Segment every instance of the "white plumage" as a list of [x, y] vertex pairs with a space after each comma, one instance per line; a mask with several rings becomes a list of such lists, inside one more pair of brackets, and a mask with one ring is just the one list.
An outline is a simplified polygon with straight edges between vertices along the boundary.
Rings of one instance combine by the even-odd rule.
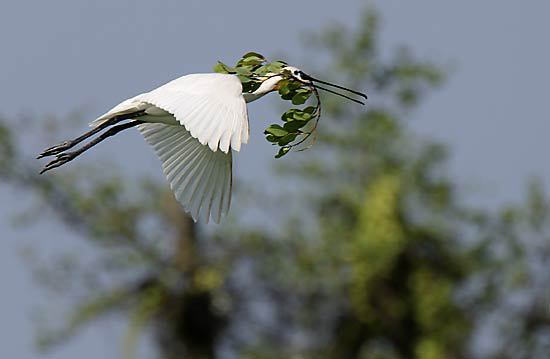
[[139, 130], [143, 135], [148, 143], [152, 145], [161, 161], [164, 173], [176, 198], [191, 215], [196, 220], [201, 217], [207, 221], [211, 216], [217, 224], [223, 215], [226, 215], [229, 209], [231, 200], [232, 174], [232, 154], [219, 151], [214, 152], [209, 147], [202, 144], [195, 138], [181, 125], [167, 125], [160, 123], [146, 123], [138, 126]]
[[138, 118], [146, 123], [137, 126], [145, 139], [155, 150], [162, 163], [162, 167], [176, 198], [195, 220], [201, 217], [208, 221], [211, 216], [217, 224], [228, 211], [231, 200], [232, 174], [232, 159], [231, 150], [239, 151], [242, 143], [247, 143], [249, 138], [249, 129], [246, 102], [242, 94], [242, 85], [237, 76], [213, 73], [211, 74], [194, 74], [183, 76], [149, 92], [141, 94], [123, 102], [92, 122], [90, 126], [97, 126], [115, 116], [143, 111], [147, 114]]

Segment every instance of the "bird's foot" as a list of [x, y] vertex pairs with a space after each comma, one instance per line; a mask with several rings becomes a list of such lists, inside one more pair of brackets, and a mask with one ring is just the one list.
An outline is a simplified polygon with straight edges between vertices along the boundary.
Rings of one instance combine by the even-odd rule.
[[64, 151], [71, 148], [73, 145], [73, 141], [65, 141], [61, 143], [52, 147], [48, 148], [38, 155], [37, 159], [43, 158], [44, 157], [51, 156], [59, 154]]
[[76, 151], [75, 152], [71, 152], [61, 153], [56, 155], [56, 159], [53, 160], [44, 166], [45, 167], [41, 170], [40, 174], [42, 174], [47, 171], [60, 166], [72, 160], [80, 154], [80, 152]]

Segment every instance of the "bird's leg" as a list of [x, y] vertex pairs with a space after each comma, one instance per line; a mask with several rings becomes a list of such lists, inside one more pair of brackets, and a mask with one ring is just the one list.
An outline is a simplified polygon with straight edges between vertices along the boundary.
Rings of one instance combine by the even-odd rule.
[[123, 120], [114, 117], [114, 118], [108, 120], [101, 124], [86, 132], [80, 136], [72, 140], [65, 141], [52, 147], [48, 148], [38, 155], [37, 159], [58, 154], [73, 147], [84, 140], [106, 128], [119, 122]]
[[96, 145], [106, 139], [124, 130], [135, 126], [145, 122], [138, 120], [134, 120], [127, 123], [119, 125], [112, 127], [108, 130], [97, 137], [80, 148], [74, 151], [70, 152], [65, 152], [57, 154], [55, 159], [50, 162], [44, 167], [40, 173], [41, 174], [47, 171], [60, 166], [66, 163], [71, 161], [78, 156]]
[[57, 145], [51, 147], [45, 150], [38, 155], [37, 159], [58, 154], [71, 148], [75, 146], [84, 140], [106, 128], [116, 124], [122, 121], [138, 117], [143, 115], [145, 111], [140, 111], [129, 114], [124, 115], [116, 116], [104, 122], [90, 130], [86, 132], [80, 136], [72, 140], [65, 141]]

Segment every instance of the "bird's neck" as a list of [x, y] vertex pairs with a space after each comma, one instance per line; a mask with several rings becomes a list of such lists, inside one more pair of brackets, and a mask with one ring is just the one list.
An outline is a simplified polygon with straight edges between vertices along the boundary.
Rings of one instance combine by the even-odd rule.
[[258, 89], [251, 93], [244, 93], [243, 96], [247, 103], [254, 101], [262, 97], [268, 93], [273, 91], [277, 89], [278, 83], [284, 78], [279, 75], [275, 76], [269, 78], [263, 82]]

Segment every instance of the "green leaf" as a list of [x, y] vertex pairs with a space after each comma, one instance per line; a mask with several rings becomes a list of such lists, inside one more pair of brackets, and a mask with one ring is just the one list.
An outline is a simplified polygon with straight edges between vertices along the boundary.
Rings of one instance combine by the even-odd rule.
[[283, 114], [282, 119], [286, 122], [293, 121], [296, 119], [302, 119], [300, 115], [301, 114], [301, 110], [299, 109], [289, 109]]
[[286, 122], [295, 120], [294, 119], [293, 114], [295, 110], [296, 109], [288, 109], [281, 117], [281, 119]]
[[286, 66], [286, 63], [285, 63], [281, 61], [277, 61], [273, 62], [264, 64], [263, 65], [258, 67], [255, 71], [258, 75], [265, 75], [269, 73], [279, 73], [283, 70], [281, 69]]
[[282, 137], [287, 135], [288, 133], [289, 132], [279, 125], [271, 125], [263, 132], [266, 134], [270, 134], [277, 137]]
[[289, 87], [283, 84], [279, 89], [279, 94], [285, 96], [283, 95], [288, 95], [290, 92], [291, 91]]
[[252, 72], [249, 68], [245, 67], [237, 67], [235, 70], [238, 75], [249, 76], [253, 73]]
[[271, 66], [279, 68], [283, 68], [284, 67], [289, 65], [284, 61], [280, 60], [276, 60], [271, 63]]
[[279, 151], [275, 157], [276, 158], [280, 158], [285, 155], [290, 151], [290, 147], [288, 146], [283, 146], [285, 147], [281, 147]]
[[307, 106], [309, 107], [304, 108], [302, 111], [311, 115], [316, 111], [316, 107], [312, 106]]
[[290, 133], [282, 137], [278, 142], [277, 141], [278, 145], [283, 146], [287, 145], [293, 141], [295, 140], [299, 133]]
[[302, 83], [289, 79], [285, 79], [280, 82], [279, 87], [279, 93], [282, 99], [287, 100], [292, 100], [297, 93], [301, 93], [305, 94], [311, 92], [307, 89], [302, 88]]
[[251, 58], [244, 59], [240, 61], [239, 60], [239, 64], [244, 64], [242, 65], [257, 67], [263, 63], [265, 61], [261, 59], [256, 57], [249, 57]]
[[299, 109], [289, 109], [289, 110], [285, 112], [282, 116], [282, 120], [286, 122], [299, 121], [309, 121], [313, 116], [312, 114], [303, 110]]
[[[245, 84], [252, 81], [250, 78], [244, 75], [237, 75], [240, 80], [242, 84]], [[247, 92], [246, 90], [245, 92]], [[244, 88], [243, 89], [244, 91]]]
[[311, 119], [312, 117], [311, 115], [302, 111], [296, 111], [298, 112], [294, 113], [294, 119], [300, 121], [307, 121]]
[[264, 56], [260, 54], [254, 52], [250, 52], [246, 54], [237, 62], [237, 68], [246, 68], [251, 71], [254, 71], [267, 61], [266, 60]]
[[222, 73], [226, 74], [231, 73], [235, 73], [235, 69], [231, 67], [230, 67], [223, 63], [219, 61], [218, 62], [214, 67], [213, 70], [218, 73]]
[[281, 72], [282, 68], [288, 65], [285, 63], [281, 61], [276, 61], [266, 65], [266, 68], [267, 72], [276, 73], [277, 73]]
[[286, 80], [288, 81], [288, 85], [292, 90], [296, 90], [300, 89], [303, 85], [303, 84], [297, 81], [293, 80]]
[[280, 137], [277, 137], [273, 135], [269, 134], [266, 136], [266, 140], [270, 142], [278, 142]]
[[283, 125], [283, 128], [289, 132], [295, 132], [307, 124], [308, 121], [290, 121], [292, 122], [288, 122]]
[[296, 93], [292, 98], [292, 104], [296, 105], [300, 105], [305, 103], [311, 95], [311, 92], [298, 92], [300, 93]]
[[243, 60], [244, 59], [252, 57], [258, 58], [262, 60], [262, 61], [266, 61], [266, 58], [262, 55], [258, 53], [254, 52], [249, 52], [242, 56]]

